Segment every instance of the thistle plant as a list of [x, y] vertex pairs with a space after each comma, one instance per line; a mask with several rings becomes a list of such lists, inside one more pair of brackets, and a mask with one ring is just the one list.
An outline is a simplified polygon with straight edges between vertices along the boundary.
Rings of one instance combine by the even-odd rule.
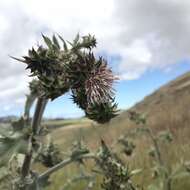
[[106, 190], [133, 190], [138, 189], [132, 184], [131, 179], [132, 175], [135, 174], [135, 171], [131, 172], [127, 166], [123, 163], [122, 162], [117, 155], [113, 154], [103, 140], [101, 142], [101, 146], [100, 150], [98, 154], [97, 165], [101, 168], [102, 172], [104, 175], [102, 186], [103, 189]]
[[[114, 102], [114, 93], [113, 84], [116, 79], [111, 70], [108, 66], [106, 60], [101, 57], [96, 58], [91, 50], [96, 46], [96, 41], [95, 37], [90, 35], [81, 37], [78, 34], [72, 43], [68, 42], [70, 46], [68, 49], [68, 45], [62, 37], [58, 36], [64, 45], [62, 49], [56, 36], [54, 34], [52, 39], [49, 38], [43, 35], [46, 47], [41, 45], [36, 49], [33, 48], [27, 52], [29, 54], [21, 59], [13, 58], [19, 61], [26, 63], [27, 65], [26, 69], [30, 70], [32, 76], [38, 78], [38, 88], [40, 88], [39, 98], [49, 99], [53, 100], [71, 90], [73, 102], [77, 104], [80, 108], [84, 110], [87, 116], [96, 121], [103, 123], [108, 121], [116, 115], [116, 105]], [[104, 116], [102, 119], [97, 112], [98, 108]]]
[[[26, 69], [30, 70], [33, 79], [29, 84], [30, 94], [27, 95], [23, 116], [17, 121], [13, 122], [10, 127], [12, 132], [5, 135], [0, 136], [1, 143], [5, 153], [8, 149], [9, 155], [4, 160], [9, 160], [9, 165], [14, 165], [16, 169], [16, 173], [13, 177], [10, 172], [5, 175], [11, 177], [10, 187], [6, 190], [38, 190], [42, 189], [49, 184], [48, 180], [50, 175], [63, 168], [69, 164], [74, 163], [85, 168], [85, 159], [92, 159], [102, 178], [101, 188], [107, 190], [137, 190], [136, 186], [132, 184], [131, 177], [137, 173], [137, 170], [131, 171], [119, 157], [118, 155], [111, 150], [104, 140], [101, 140], [101, 145], [98, 151], [93, 152], [81, 141], [74, 142], [65, 160], [57, 147], [52, 141], [44, 145], [43, 134], [43, 126], [41, 122], [45, 108], [49, 100], [52, 101], [68, 92], [71, 92], [71, 98], [76, 105], [84, 111], [86, 117], [100, 123], [105, 123], [117, 115], [117, 104], [113, 102], [115, 101], [113, 85], [116, 78], [109, 67], [106, 60], [101, 57], [97, 58], [92, 51], [96, 46], [96, 40], [94, 36], [89, 35], [81, 37], [78, 34], [72, 42], [67, 42], [60, 36], [53, 35], [52, 39], [42, 35], [45, 44], [29, 50], [27, 56], [23, 56], [21, 59], [13, 58], [26, 64]], [[90, 174], [83, 170], [73, 178], [68, 180], [63, 187], [63, 189], [68, 189], [71, 183], [76, 183], [81, 180], [85, 180], [88, 182], [86, 189], [93, 189], [97, 174], [94, 170]], [[47, 170], [40, 174], [32, 170], [32, 165], [36, 162], [40, 162], [47, 167]], [[32, 106], [35, 100], [37, 100], [33, 117], [31, 117], [30, 112]], [[22, 158], [18, 164], [13, 164], [15, 159], [17, 160], [20, 155]], [[128, 142], [121, 141], [125, 146]], [[133, 146], [129, 142], [128, 145]], [[20, 146], [24, 144], [24, 147]]]
[[[105, 123], [117, 115], [117, 105], [114, 101], [114, 92], [113, 85], [116, 78], [109, 67], [106, 60], [101, 57], [97, 58], [92, 51], [96, 46], [96, 40], [94, 36], [89, 35], [81, 37], [78, 34], [72, 42], [67, 42], [60, 36], [53, 35], [52, 39], [42, 35], [45, 44], [30, 49], [27, 56], [23, 56], [21, 59], [13, 57], [15, 59], [26, 64], [26, 69], [30, 71], [33, 78], [29, 85], [30, 91], [27, 97], [23, 116], [17, 121], [12, 124], [13, 134], [17, 131], [23, 136], [19, 136], [24, 142], [25, 146], [24, 150], [16, 149], [15, 153], [16, 157], [20, 154], [25, 156], [17, 170], [17, 178], [13, 180], [12, 190], [39, 190], [44, 181], [54, 172], [73, 162], [83, 165], [84, 159], [93, 159], [102, 172], [105, 177], [102, 186], [105, 189], [110, 189], [110, 185], [115, 185], [113, 189], [134, 189], [130, 180], [130, 173], [126, 167], [115, 157], [113, 157], [111, 152], [102, 140], [102, 152], [94, 153], [80, 143], [75, 144], [71, 150], [71, 152], [67, 159], [63, 160], [55, 154], [59, 152], [54, 145], [53, 142], [43, 148], [41, 137], [42, 124], [41, 123], [44, 111], [48, 100], [53, 100], [63, 95], [68, 92], [71, 92], [71, 98], [76, 105], [83, 110], [87, 117], [99, 123]], [[32, 164], [41, 157], [41, 162], [48, 166], [48, 170], [41, 174], [36, 173], [32, 169]], [[37, 100], [35, 110], [31, 120], [30, 110], [35, 100]], [[92, 188], [94, 182], [90, 180], [87, 188]], [[2, 139], [6, 142], [13, 137], [7, 137]], [[113, 175], [109, 177], [111, 170]]]

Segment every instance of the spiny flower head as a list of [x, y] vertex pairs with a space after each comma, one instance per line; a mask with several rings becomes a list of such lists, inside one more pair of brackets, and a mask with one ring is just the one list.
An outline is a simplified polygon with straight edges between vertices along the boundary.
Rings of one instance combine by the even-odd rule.
[[[96, 116], [95, 109], [97, 108], [100, 112], [101, 109], [105, 109], [105, 113], [103, 114], [107, 119], [114, 115], [115, 105], [111, 105], [110, 102], [114, 99], [114, 95], [113, 84], [115, 79], [116, 79], [112, 72], [108, 67], [106, 60], [101, 57], [97, 59], [94, 55], [92, 51], [93, 48], [96, 47], [96, 40], [94, 36], [89, 35], [81, 37], [80, 38], [79, 33], [72, 42], [67, 42], [60, 36], [57, 37], [53, 35], [52, 39], [42, 35], [46, 46], [39, 45], [37, 49], [32, 48], [32, 49], [28, 51], [28, 56], [23, 56], [23, 59], [16, 59], [27, 64], [27, 69], [31, 70], [31, 76], [35, 76], [39, 80], [42, 91], [41, 90], [41, 95], [52, 100], [62, 95], [71, 90], [72, 94], [73, 101], [81, 108], [85, 111], [86, 115], [93, 119], [97, 119], [99, 121], [104, 121], [100, 117]], [[60, 45], [59, 41], [62, 41], [62, 45]], [[108, 110], [111, 111], [108, 115]]]

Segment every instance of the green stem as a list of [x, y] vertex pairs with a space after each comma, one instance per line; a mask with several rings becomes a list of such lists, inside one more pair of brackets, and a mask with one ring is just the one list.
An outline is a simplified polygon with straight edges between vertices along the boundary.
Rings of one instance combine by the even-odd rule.
[[43, 98], [38, 98], [38, 99], [37, 103], [36, 108], [33, 119], [32, 124], [33, 135], [38, 135], [38, 134], [40, 130], [40, 126], [42, 118], [47, 102], [47, 100]]
[[32, 94], [32, 93], [28, 95], [27, 94], [26, 99], [24, 111], [24, 117], [28, 122], [30, 119], [30, 110], [34, 102], [37, 97], [36, 94]]
[[33, 152], [32, 147], [32, 141], [34, 136], [37, 135], [38, 135], [40, 129], [40, 125], [42, 118], [43, 114], [47, 101], [46, 99], [42, 98], [38, 98], [34, 115], [32, 123], [32, 130], [33, 132], [29, 139], [28, 151], [26, 155], [25, 156], [21, 172], [22, 172], [22, 178], [24, 178], [29, 175], [30, 171], [31, 164]]
[[90, 153], [90, 154], [81, 155], [76, 158], [77, 159], [69, 158], [64, 160], [58, 164], [49, 169], [40, 175], [39, 174], [39, 178], [37, 179], [41, 180], [45, 178], [50, 176], [51, 174], [60, 169], [73, 162], [77, 161], [79, 159], [94, 159], [96, 160], [97, 158], [95, 154]]

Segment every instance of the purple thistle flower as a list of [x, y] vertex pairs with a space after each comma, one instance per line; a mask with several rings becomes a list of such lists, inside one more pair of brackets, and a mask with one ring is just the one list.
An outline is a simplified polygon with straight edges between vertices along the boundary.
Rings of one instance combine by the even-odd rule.
[[101, 58], [100, 58], [94, 66], [94, 67], [89, 74], [89, 75], [85, 82], [85, 89], [87, 97], [87, 102], [90, 104], [99, 104], [107, 102], [114, 96], [113, 82], [117, 79], [116, 78], [113, 74], [111, 70], [111, 69], [108, 68], [106, 61]]

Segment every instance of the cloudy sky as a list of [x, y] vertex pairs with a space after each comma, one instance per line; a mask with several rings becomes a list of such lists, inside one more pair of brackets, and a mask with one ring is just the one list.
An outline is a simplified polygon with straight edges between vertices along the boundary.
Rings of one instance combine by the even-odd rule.
[[[186, 0], [84, 0], [0, 0], [0, 103], [0, 115], [15, 114], [22, 114], [25, 95], [28, 91], [26, 83], [30, 80], [23, 64], [10, 59], [9, 55], [20, 57], [26, 54], [27, 50], [41, 41], [41, 33], [48, 35], [58, 33], [68, 40], [72, 40], [78, 31], [81, 35], [90, 33], [95, 35], [98, 40], [98, 44], [97, 53], [106, 57], [115, 73], [120, 76], [121, 81], [117, 83], [115, 87], [117, 91], [116, 97], [120, 108], [127, 108], [137, 101], [163, 84], [183, 73], [190, 70], [189, 57], [190, 59], [190, 1]], [[73, 105], [72, 105], [68, 95], [49, 104], [45, 114], [51, 117], [64, 116], [68, 117], [81, 115], [83, 113]]]

